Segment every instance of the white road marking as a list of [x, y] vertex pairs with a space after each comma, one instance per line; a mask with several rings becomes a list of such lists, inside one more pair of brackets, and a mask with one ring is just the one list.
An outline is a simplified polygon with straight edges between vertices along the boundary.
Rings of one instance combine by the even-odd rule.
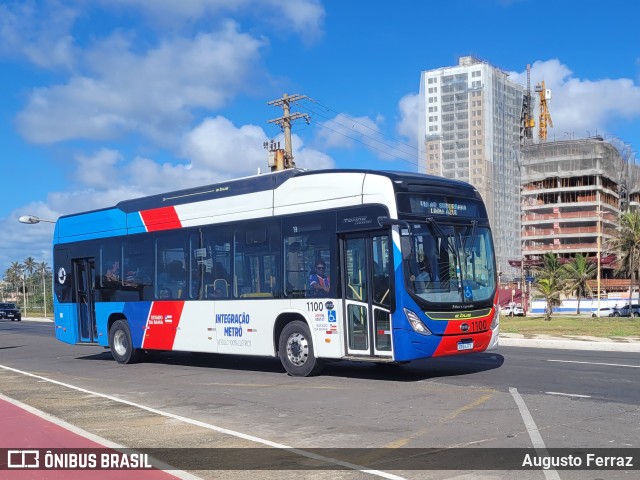
[[[126, 447], [82, 429], [63, 420], [47, 413], [36, 408], [4, 395], [0, 393], [0, 399], [16, 406], [45, 420], [83, 437], [89, 440], [111, 449], [118, 450], [128, 449]], [[197, 477], [181, 470], [175, 470], [170, 466], [164, 463], [154, 459], [153, 463], [161, 467], [165, 473], [186, 480], [201, 480]]]
[[592, 397], [588, 395], [574, 394], [565, 393], [555, 392], [545, 392], [546, 394], [562, 396], [574, 397], [583, 398], [590, 398]]
[[367, 469], [367, 467], [316, 454], [282, 444], [259, 438], [255, 436], [246, 434], [167, 412], [108, 395], [86, 389], [6, 366], [0, 364], [0, 368], [61, 386], [78, 391], [144, 410], [155, 414], [211, 430], [275, 448], [286, 449], [301, 456], [345, 467], [350, 469], [392, 480], [405, 480], [404, 478], [393, 474], [377, 470]]
[[[541, 436], [539, 430], [528, 409], [524, 401], [518, 392], [516, 388], [509, 387], [509, 390], [517, 405], [524, 423], [526, 427], [533, 445], [540, 455], [548, 456], [548, 452]], [[545, 470], [543, 470], [544, 475], [547, 480], [561, 480], [558, 472], [554, 469]]]
[[548, 362], [569, 363], [584, 364], [597, 365], [610, 366], [614, 366], [632, 368], [640, 368], [640, 365], [613, 364], [611, 363], [588, 362], [582, 361], [557, 360], [551, 359], [547, 359]]

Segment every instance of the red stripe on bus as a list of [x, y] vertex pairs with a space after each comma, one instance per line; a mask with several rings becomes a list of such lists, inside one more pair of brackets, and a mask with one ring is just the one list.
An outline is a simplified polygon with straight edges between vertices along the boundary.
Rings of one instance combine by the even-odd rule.
[[148, 232], [156, 231], [180, 228], [183, 226], [173, 206], [147, 210], [139, 212]]
[[142, 348], [158, 350], [172, 350], [184, 305], [184, 301], [164, 301], [160, 302], [153, 302], [143, 340]]

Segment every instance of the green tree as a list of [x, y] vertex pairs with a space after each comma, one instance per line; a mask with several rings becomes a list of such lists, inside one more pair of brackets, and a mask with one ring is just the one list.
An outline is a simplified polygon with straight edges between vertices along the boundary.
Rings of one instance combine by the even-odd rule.
[[38, 263], [36, 261], [33, 257], [29, 256], [23, 261], [23, 265], [25, 270], [30, 276], [34, 274], [38, 267]]
[[546, 302], [545, 309], [545, 321], [550, 321], [553, 308], [561, 304], [561, 300], [560, 298], [562, 291], [558, 284], [554, 282], [553, 278], [538, 278], [536, 281], [536, 287], [539, 292], [544, 298]]
[[578, 252], [569, 264], [564, 265], [565, 273], [565, 290], [576, 295], [577, 299], [577, 307], [576, 314], [580, 315], [580, 304], [581, 298], [592, 295], [592, 290], [587, 282], [597, 274], [597, 266], [589, 258], [584, 256]]
[[535, 269], [536, 279], [534, 284], [536, 288], [546, 301], [545, 314], [545, 320], [549, 321], [551, 317], [553, 307], [561, 304], [561, 294], [564, 292], [566, 283], [566, 271], [555, 254], [548, 252], [543, 258], [543, 265]]
[[23, 277], [23, 265], [19, 262], [12, 262], [10, 266], [5, 273], [5, 278], [12, 286], [15, 290], [16, 300], [18, 297], [18, 292], [22, 291]]
[[620, 229], [616, 237], [610, 242], [609, 247], [617, 257], [618, 264], [617, 273], [622, 276], [631, 278], [630, 289], [630, 301], [634, 284], [640, 288], [640, 210], [630, 210], [623, 213], [620, 218]]

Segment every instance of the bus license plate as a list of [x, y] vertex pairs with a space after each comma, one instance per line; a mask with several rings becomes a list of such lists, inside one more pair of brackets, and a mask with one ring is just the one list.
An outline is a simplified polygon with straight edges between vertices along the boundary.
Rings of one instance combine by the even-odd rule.
[[469, 342], [459, 342], [457, 345], [458, 351], [471, 350], [473, 349], [473, 341]]

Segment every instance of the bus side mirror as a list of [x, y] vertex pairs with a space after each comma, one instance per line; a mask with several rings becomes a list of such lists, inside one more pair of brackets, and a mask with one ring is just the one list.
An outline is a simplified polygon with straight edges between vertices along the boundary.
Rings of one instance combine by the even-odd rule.
[[412, 258], [412, 241], [410, 236], [402, 236], [400, 240], [401, 242], [401, 249], [403, 260], [408, 260]]
[[400, 237], [402, 255], [404, 260], [410, 259], [412, 256], [412, 237], [410, 225], [406, 222], [401, 220], [391, 219], [388, 217], [379, 216], [377, 220], [378, 220], [378, 224], [382, 227], [395, 225], [400, 227], [400, 231], [401, 239]]

